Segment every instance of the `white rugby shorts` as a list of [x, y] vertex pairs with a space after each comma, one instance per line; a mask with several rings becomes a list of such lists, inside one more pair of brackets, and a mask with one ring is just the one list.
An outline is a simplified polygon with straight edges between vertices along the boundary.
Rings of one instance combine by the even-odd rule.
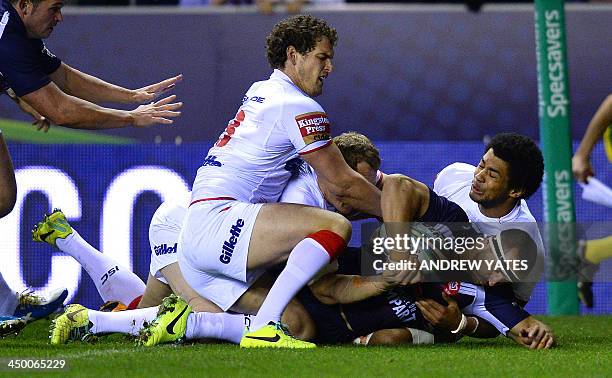
[[154, 224], [152, 221], [149, 231], [149, 239], [151, 250], [150, 272], [151, 276], [168, 285], [168, 283], [159, 270], [173, 263], [178, 262], [177, 252], [178, 246], [178, 241], [180, 230], [175, 229], [162, 224]]
[[264, 270], [260, 269], [247, 272], [247, 260], [250, 241], [253, 229], [258, 213], [263, 205], [246, 203], [233, 200], [207, 200], [192, 204], [188, 211], [178, 243], [179, 255], [179, 264], [183, 275], [188, 284], [200, 295], [211, 300], [224, 310], [229, 309], [247, 289], [260, 277]]

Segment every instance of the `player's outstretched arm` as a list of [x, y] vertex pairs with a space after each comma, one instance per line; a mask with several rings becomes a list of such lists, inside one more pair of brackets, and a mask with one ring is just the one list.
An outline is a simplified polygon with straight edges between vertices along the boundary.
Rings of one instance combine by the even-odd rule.
[[48, 119], [41, 115], [30, 105], [23, 99], [17, 96], [12, 89], [9, 88], [6, 92], [11, 99], [18, 105], [23, 112], [29, 114], [33, 119], [32, 125], [37, 126], [38, 131], [42, 130], [47, 133], [51, 125]]
[[94, 103], [106, 102], [123, 103], [137, 103], [139, 104], [153, 101], [165, 92], [173, 88], [176, 84], [182, 80], [182, 75], [178, 75], [148, 86], [133, 90], [112, 84], [62, 63], [60, 67], [50, 75], [51, 80], [64, 92], [75, 97]]
[[512, 339], [520, 345], [522, 345], [531, 349], [548, 349], [556, 345], [556, 338], [553, 333], [552, 329], [532, 316], [529, 316], [517, 324], [510, 330], [508, 332], [507, 336]]
[[157, 124], [173, 124], [172, 118], [181, 115], [177, 110], [183, 105], [179, 102], [173, 103], [177, 96], [169, 96], [157, 102], [141, 106], [131, 111], [120, 110], [102, 107], [95, 104], [67, 94], [60, 90], [53, 82], [24, 96], [22, 98], [41, 114], [55, 124], [66, 127], [80, 129], [108, 129], [126, 127], [131, 125], [142, 127]]
[[12, 210], [15, 204], [17, 190], [13, 167], [9, 152], [1, 132], [0, 130], [0, 218], [1, 218], [9, 214]]
[[594, 175], [590, 161], [590, 155], [595, 145], [601, 138], [608, 126], [612, 125], [612, 94], [610, 94], [600, 106], [591, 120], [578, 148], [572, 159], [572, 168], [575, 178], [581, 182], [585, 182], [588, 177]]
[[347, 214], [355, 210], [376, 216], [381, 216], [380, 201], [380, 190], [370, 183], [362, 176], [350, 168], [344, 159], [338, 148], [334, 143], [329, 146], [303, 156], [304, 160], [314, 169], [318, 177], [318, 181], [325, 198], [341, 213]]
[[309, 286], [317, 299], [323, 303], [328, 305], [337, 304], [346, 304], [361, 301], [381, 294], [392, 286], [384, 281], [381, 276], [372, 276], [366, 277], [354, 275], [327, 274]]

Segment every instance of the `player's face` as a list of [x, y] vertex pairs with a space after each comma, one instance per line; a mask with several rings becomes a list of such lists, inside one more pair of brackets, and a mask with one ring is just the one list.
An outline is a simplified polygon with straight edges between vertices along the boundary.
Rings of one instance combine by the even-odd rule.
[[356, 171], [362, 175], [366, 180], [376, 186], [377, 170], [373, 169], [370, 164], [364, 161], [360, 161], [356, 166]]
[[475, 171], [469, 196], [475, 202], [485, 207], [493, 207], [510, 199], [509, 176], [509, 166], [505, 161], [495, 156], [493, 149], [489, 149], [484, 155]]
[[332, 61], [334, 53], [333, 47], [328, 39], [325, 37], [318, 41], [314, 49], [306, 54], [297, 54], [296, 69], [297, 74], [295, 78], [294, 83], [303, 91], [311, 97], [315, 97], [322, 94], [324, 81], [333, 69]]
[[26, 11], [24, 11], [24, 17], [23, 21], [29, 37], [43, 39], [49, 37], [55, 26], [64, 19], [61, 10], [64, 4], [62, 0], [43, 0], [35, 6], [32, 2], [26, 0]]

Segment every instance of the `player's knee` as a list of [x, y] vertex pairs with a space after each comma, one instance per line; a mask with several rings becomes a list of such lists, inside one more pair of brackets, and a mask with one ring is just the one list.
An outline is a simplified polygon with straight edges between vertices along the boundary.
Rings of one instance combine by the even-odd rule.
[[348, 219], [341, 215], [336, 213], [330, 213], [330, 218], [326, 225], [321, 228], [330, 231], [336, 234], [342, 238], [347, 244], [350, 239], [352, 232], [352, 227], [351, 223]]
[[326, 250], [332, 260], [336, 259], [344, 250], [350, 239], [352, 230], [351, 223], [342, 216], [336, 214], [332, 214], [335, 219], [327, 223], [319, 225], [320, 229], [306, 236], [308, 238], [314, 240]]

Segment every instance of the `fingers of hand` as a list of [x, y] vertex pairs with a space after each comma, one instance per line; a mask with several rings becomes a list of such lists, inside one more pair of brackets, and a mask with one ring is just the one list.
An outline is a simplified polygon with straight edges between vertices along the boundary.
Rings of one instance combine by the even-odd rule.
[[156, 84], [154, 84], [148, 87], [149, 89], [157, 92], [157, 91], [161, 92], [166, 91], [174, 87], [176, 83], [181, 82], [183, 77], [181, 73], [179, 75], [164, 80]]
[[539, 327], [537, 329], [537, 333], [535, 334], [532, 342], [530, 346], [531, 349], [537, 349], [537, 348], [545, 334], [546, 334], [546, 331], [543, 329]]
[[152, 119], [153, 123], [164, 124], [172, 124], [173, 122], [173, 120], [168, 119], [160, 117], [153, 117]]
[[171, 111], [176, 110], [181, 108], [183, 104], [182, 102], [176, 102], [178, 103], [174, 103], [158, 106], [154, 106], [155, 111], [165, 111], [169, 110]]
[[181, 112], [165, 110], [163, 111], [156, 111], [153, 113], [153, 117], [176, 117], [180, 116]]
[[169, 96], [164, 98], [160, 100], [159, 100], [152, 105], [157, 106], [165, 105], [170, 103], [176, 99], [176, 95], [171, 95]]

